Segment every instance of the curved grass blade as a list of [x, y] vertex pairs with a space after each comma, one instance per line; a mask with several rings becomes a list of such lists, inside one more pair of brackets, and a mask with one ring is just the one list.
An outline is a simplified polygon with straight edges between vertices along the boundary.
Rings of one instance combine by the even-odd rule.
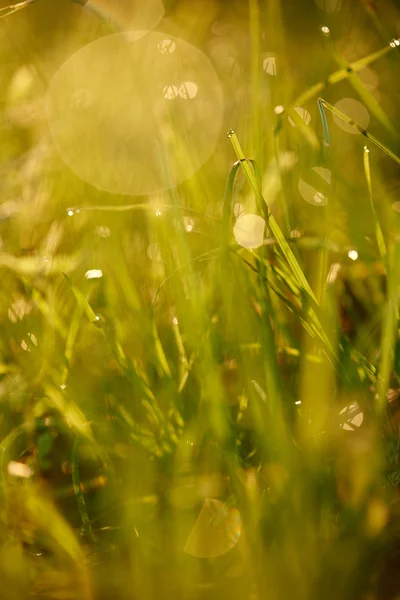
[[326, 108], [345, 122], [357, 130], [374, 144], [397, 163], [400, 164], [400, 158], [392, 151], [366, 130], [361, 127], [354, 121], [348, 117], [346, 115], [323, 99], [319, 98], [319, 102]]
[[[179, 266], [170, 273], [165, 278], [157, 289], [153, 299], [151, 308], [154, 309], [155, 304], [160, 293], [165, 284], [169, 282], [170, 279], [183, 269], [188, 267], [197, 262], [201, 262], [217, 256], [221, 253], [222, 249], [221, 246], [213, 249], [195, 257], [189, 261]], [[239, 245], [235, 244], [233, 245], [236, 247]]]
[[237, 155], [250, 186], [255, 196], [256, 200], [260, 206], [266, 205], [268, 209], [268, 223], [272, 232], [277, 240], [283, 255], [287, 261], [299, 285], [309, 294], [312, 299], [316, 302], [316, 298], [294, 254], [291, 249], [278, 224], [271, 212], [266, 201], [262, 195], [261, 189], [254, 174], [251, 170], [245, 157], [235, 132], [232, 130], [227, 134]]

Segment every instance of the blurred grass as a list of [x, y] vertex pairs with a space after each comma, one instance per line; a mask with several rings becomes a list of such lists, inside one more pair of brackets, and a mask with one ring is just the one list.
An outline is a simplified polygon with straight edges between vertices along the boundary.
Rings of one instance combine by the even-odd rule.
[[[398, 154], [399, 86], [399, 47], [392, 40], [400, 31], [400, 10], [391, 0], [376, 6], [352, 0], [335, 12], [323, 11], [324, 3], [304, 0], [289, 5], [279, 0], [165, 2], [166, 14], [156, 29], [187, 40], [211, 58], [224, 92], [223, 130], [213, 156], [189, 180], [152, 196], [138, 198], [102, 192], [79, 179], [59, 158], [50, 135], [43, 104], [51, 77], [80, 47], [110, 32], [110, 22], [78, 2], [38, 0], [18, 10], [0, 5], [1, 88], [0, 321], [0, 548], [1, 598], [152, 599], [157, 597], [195, 599], [394, 599], [400, 596], [399, 445], [400, 407]], [[239, 244], [235, 231], [242, 212], [264, 218], [262, 244]], [[334, 106], [346, 96], [361, 101], [370, 115], [367, 128]], [[189, 131], [185, 140], [176, 140], [177, 156], [189, 145], [198, 132]], [[342, 130], [331, 113], [348, 125], [363, 132], [361, 137]], [[164, 156], [162, 168], [169, 172], [171, 156]], [[329, 40], [321, 34], [321, 26], [330, 28]]]

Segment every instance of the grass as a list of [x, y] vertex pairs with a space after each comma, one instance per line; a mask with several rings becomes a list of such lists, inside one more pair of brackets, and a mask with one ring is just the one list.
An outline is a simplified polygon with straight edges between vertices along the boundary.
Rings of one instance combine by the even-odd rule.
[[[387, 600], [400, 596], [397, 555], [399, 544], [399, 313], [398, 130], [398, 43], [381, 37], [400, 16], [397, 5], [386, 0], [378, 11], [351, 2], [332, 15], [303, 0], [291, 8], [279, 0], [198, 4], [170, 3], [158, 29], [173, 40], [180, 36], [211, 55], [224, 96], [220, 138], [209, 160], [181, 183], [143, 198], [105, 192], [79, 178], [57, 154], [43, 106], [52, 76], [80, 47], [117, 27], [114, 15], [102, 16], [94, 3], [89, 13], [81, 3], [37, 1], [0, 9], [2, 135], [0, 145], [3, 200], [0, 206], [0, 402], [0, 568], [3, 599], [38, 598], [97, 600], [141, 598], [315, 600]], [[181, 131], [157, 164], [170, 182], [176, 163], [187, 169], [198, 144], [207, 142], [207, 119], [200, 128]], [[181, 98], [181, 112], [169, 115], [171, 132], [185, 123], [190, 81], [181, 88], [168, 83], [169, 103]], [[263, 238], [253, 231], [254, 243], [239, 243], [234, 232], [244, 214], [257, 215]], [[370, 115], [367, 127], [334, 106], [343, 96], [359, 100]], [[367, 66], [380, 76], [380, 96], [363, 82]], [[275, 51], [276, 76], [264, 71], [263, 57]], [[212, 105], [206, 117], [217, 120], [218, 106]], [[93, 165], [101, 151], [101, 138], [93, 153]], [[341, 130], [338, 120], [361, 135]]]

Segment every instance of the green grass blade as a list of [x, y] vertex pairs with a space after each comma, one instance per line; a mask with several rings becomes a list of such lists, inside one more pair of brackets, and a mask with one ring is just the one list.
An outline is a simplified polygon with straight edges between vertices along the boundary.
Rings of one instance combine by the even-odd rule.
[[356, 73], [389, 53], [397, 46], [392, 42], [383, 48], [363, 58], [350, 63], [347, 68], [342, 68], [329, 75], [327, 79], [319, 82], [313, 85], [294, 100], [291, 104], [292, 107], [298, 106], [302, 106], [309, 101], [313, 99], [321, 93], [326, 88], [330, 85], [333, 85], [347, 79], [351, 73]]
[[63, 274], [69, 286], [82, 310], [86, 315], [88, 319], [91, 323], [97, 323], [99, 320], [99, 318], [93, 310], [90, 305], [87, 299], [79, 289], [74, 285], [69, 277], [64, 273]]
[[373, 215], [375, 224], [375, 232], [378, 246], [381, 257], [384, 263], [385, 262], [387, 251], [382, 231], [377, 214], [376, 213], [373, 200], [372, 185], [371, 173], [370, 166], [370, 152], [367, 146], [364, 146], [364, 158], [363, 162], [364, 166], [364, 170], [367, 183], [369, 198]]
[[8, 16], [28, 6], [37, 0], [25, 0], [25, 1], [14, 4], [12, 4], [6, 7], [1, 8], [0, 11], [0, 18], [3, 18]]
[[261, 190], [251, 169], [247, 162], [235, 132], [232, 130], [228, 134], [238, 158], [241, 162], [242, 167], [251, 188], [257, 201], [260, 206], [265, 204], [268, 208], [268, 224], [277, 240], [283, 255], [287, 261], [298, 283], [310, 296], [316, 302], [315, 296], [298, 262], [273, 215], [270, 213], [268, 205], [262, 195]]
[[90, 519], [87, 511], [85, 499], [81, 485], [79, 465], [79, 440], [77, 437], [74, 442], [71, 457], [72, 477], [73, 487], [78, 507], [85, 533], [94, 541], [94, 536]]
[[329, 110], [334, 114], [340, 118], [349, 125], [353, 127], [368, 139], [382, 151], [393, 160], [398, 164], [400, 164], [400, 158], [392, 151], [366, 130], [365, 130], [339, 110], [335, 107], [330, 104], [326, 101], [320, 97], [319, 101], [323, 106]]

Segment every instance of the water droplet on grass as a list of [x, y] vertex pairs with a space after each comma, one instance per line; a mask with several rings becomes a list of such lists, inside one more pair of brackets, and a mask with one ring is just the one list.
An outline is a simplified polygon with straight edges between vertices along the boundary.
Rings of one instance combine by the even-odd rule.
[[358, 258], [358, 252], [355, 250], [353, 249], [348, 252], [348, 257], [353, 261], [357, 260]]
[[103, 273], [101, 269], [89, 269], [85, 274], [85, 278], [88, 279], [97, 279], [102, 277], [103, 275]]

